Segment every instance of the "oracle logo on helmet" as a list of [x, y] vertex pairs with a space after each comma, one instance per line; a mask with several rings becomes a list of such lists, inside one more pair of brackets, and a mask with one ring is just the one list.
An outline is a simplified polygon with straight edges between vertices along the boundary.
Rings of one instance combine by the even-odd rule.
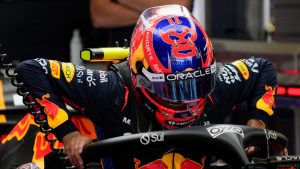
[[172, 74], [168, 74], [166, 77], [166, 79], [170, 81], [177, 80], [182, 80], [195, 78], [204, 76], [209, 75], [211, 74], [211, 70], [209, 66], [208, 68], [207, 68], [203, 70], [204, 69], [197, 70], [193, 72], [182, 73]]

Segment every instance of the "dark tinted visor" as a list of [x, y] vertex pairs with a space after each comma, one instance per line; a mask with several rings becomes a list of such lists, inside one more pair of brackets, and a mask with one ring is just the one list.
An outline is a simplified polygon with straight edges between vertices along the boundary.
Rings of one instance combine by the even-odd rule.
[[216, 61], [214, 64], [207, 68], [199, 69], [194, 71], [184, 72], [173, 74], [156, 74], [149, 72], [145, 69], [141, 70], [145, 76], [139, 75], [137, 77], [137, 87], [142, 87], [147, 90], [154, 95], [164, 100], [176, 103], [183, 102], [193, 102], [205, 97], [211, 93], [214, 88], [216, 75]]

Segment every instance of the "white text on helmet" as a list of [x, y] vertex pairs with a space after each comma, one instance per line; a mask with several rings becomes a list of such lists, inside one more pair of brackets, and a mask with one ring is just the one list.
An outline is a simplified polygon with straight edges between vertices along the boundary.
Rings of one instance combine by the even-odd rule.
[[204, 76], [209, 75], [211, 74], [210, 67], [207, 68], [203, 70], [204, 69], [197, 70], [193, 72], [181, 73], [173, 74], [169, 74], [166, 76], [167, 80], [171, 81], [176, 80], [182, 80], [195, 78]]
[[147, 55], [150, 61], [154, 60], [153, 59], [153, 57], [151, 51], [150, 43], [149, 38], [149, 34], [150, 34], [147, 30], [146, 35], [145, 46], [146, 50], [145, 54]]

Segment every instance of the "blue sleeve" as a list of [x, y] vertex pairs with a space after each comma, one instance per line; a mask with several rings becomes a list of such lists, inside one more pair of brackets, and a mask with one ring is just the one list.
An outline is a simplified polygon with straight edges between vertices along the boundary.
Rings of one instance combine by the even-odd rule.
[[112, 106], [117, 110], [121, 109], [123, 101], [121, 97], [117, 97], [123, 93], [122, 87], [119, 82], [114, 73], [105, 71], [88, 69], [83, 66], [75, 65], [68, 63], [53, 60], [39, 59], [25, 61], [18, 65], [15, 71], [18, 75], [18, 80], [22, 81], [26, 88], [35, 99], [35, 100], [42, 108], [47, 115], [47, 123], [53, 130], [55, 135], [61, 140], [66, 134], [77, 130], [71, 121], [71, 117], [66, 105], [66, 103], [86, 116], [93, 120], [104, 118], [111, 115], [107, 114], [107, 112]]

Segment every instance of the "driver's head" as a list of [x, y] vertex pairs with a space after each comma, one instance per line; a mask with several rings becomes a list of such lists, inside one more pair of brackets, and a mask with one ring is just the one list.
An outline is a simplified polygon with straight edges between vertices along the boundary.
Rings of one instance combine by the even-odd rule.
[[192, 125], [201, 115], [203, 111], [207, 96], [211, 93], [214, 88], [216, 71], [216, 62], [213, 53], [212, 45], [205, 32], [199, 23], [185, 7], [178, 5], [169, 5], [150, 8], [144, 11], [139, 18], [136, 25], [131, 39], [129, 63], [133, 87], [136, 92], [138, 99], [163, 127], [170, 128], [186, 127]]

